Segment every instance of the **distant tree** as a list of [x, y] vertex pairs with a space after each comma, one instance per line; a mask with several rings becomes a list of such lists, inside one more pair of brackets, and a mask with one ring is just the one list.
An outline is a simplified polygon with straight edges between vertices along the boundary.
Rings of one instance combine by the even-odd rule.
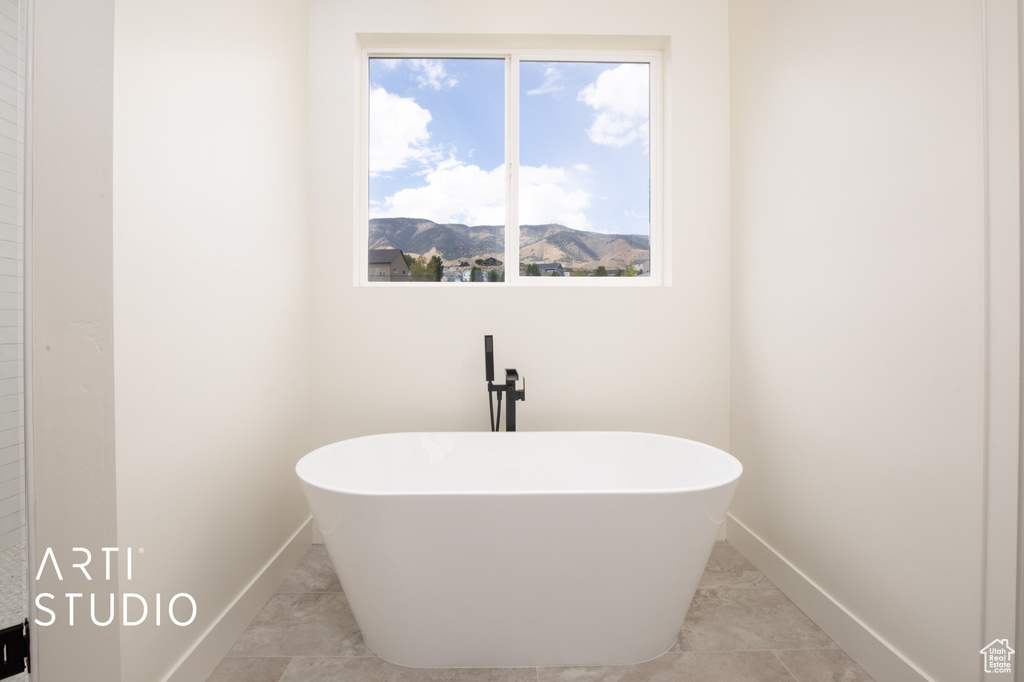
[[607, 277], [608, 273], [606, 267], [601, 265], [596, 268], [594, 275], [598, 277]]
[[614, 277], [622, 277], [623, 275], [623, 271], [620, 267], [619, 269], [616, 269]]
[[484, 260], [479, 258], [474, 261], [476, 265], [482, 265]]
[[426, 265], [426, 269], [428, 277], [427, 281], [434, 281], [438, 282], [442, 280], [444, 267], [441, 258], [435, 254]]
[[468, 267], [469, 265], [470, 264], [466, 261], [461, 261], [459, 265], [461, 267]]
[[402, 253], [406, 261], [407, 265], [411, 267], [411, 266], [415, 259], [412, 255]]
[[482, 273], [481, 269], [477, 267], [472, 267], [470, 281], [473, 282], [483, 281]]
[[526, 276], [541, 276], [539, 265], [536, 263], [532, 263], [527, 266], [525, 272]]
[[487, 282], [500, 282], [500, 272], [496, 269], [490, 269], [487, 274]]
[[562, 273], [557, 270], [558, 269], [554, 269], [550, 272], [549, 276], [562, 276]]
[[410, 263], [410, 277], [411, 281], [431, 281], [428, 276], [426, 259], [422, 256], [421, 256]]
[[623, 274], [627, 277], [635, 277], [639, 274], [633, 262], [631, 260], [625, 269]]

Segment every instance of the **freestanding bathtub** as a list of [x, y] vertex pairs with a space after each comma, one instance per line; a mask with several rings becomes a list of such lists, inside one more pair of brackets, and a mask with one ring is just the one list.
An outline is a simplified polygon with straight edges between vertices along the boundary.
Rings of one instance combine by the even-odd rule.
[[708, 445], [673, 437], [628, 432], [393, 433], [357, 438], [321, 447], [299, 460], [296, 470], [367, 647], [385, 660], [411, 667], [471, 667], [612, 665], [636, 663], [659, 656], [674, 645], [743, 468], [733, 456]]

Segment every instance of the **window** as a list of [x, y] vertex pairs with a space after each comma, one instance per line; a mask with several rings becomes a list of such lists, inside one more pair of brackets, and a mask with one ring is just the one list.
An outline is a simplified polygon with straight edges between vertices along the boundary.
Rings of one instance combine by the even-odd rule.
[[367, 51], [364, 60], [364, 217], [359, 253], [368, 254], [370, 265], [400, 255], [408, 265], [406, 276], [368, 277], [366, 281], [391, 282], [508, 283], [550, 286], [560, 282], [659, 284], [660, 200], [658, 106], [659, 52], [578, 53], [433, 54]]

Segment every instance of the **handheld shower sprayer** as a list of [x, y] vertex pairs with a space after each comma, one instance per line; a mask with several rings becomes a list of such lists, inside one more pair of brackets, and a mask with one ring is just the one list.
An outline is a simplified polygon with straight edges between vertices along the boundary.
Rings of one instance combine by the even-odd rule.
[[493, 382], [494, 378], [493, 343], [493, 339], [492, 335], [485, 335], [485, 361], [486, 381]]

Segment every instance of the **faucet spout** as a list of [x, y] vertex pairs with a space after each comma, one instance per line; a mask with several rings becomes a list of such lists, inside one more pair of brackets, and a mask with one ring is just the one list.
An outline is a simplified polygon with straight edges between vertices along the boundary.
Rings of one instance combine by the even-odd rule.
[[523, 390], [517, 390], [516, 384], [519, 379], [518, 371], [514, 369], [506, 369], [506, 382], [505, 386], [506, 400], [506, 431], [516, 431], [516, 401], [525, 401], [525, 377], [523, 380]]

